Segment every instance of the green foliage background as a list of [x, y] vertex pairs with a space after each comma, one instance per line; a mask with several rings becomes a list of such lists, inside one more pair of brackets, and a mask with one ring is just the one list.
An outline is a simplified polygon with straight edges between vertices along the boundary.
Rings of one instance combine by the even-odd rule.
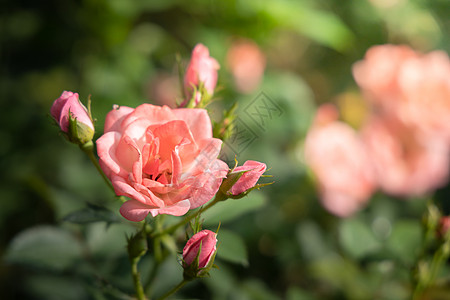
[[[425, 52], [435, 49], [450, 50], [450, 5], [448, 0], [400, 0], [394, 1], [342, 0], [232, 0], [228, 1], [134, 0], [58, 0], [38, 1], [2, 1], [0, 12], [0, 177], [0, 254], [3, 258], [0, 270], [0, 299], [126, 299], [122, 293], [133, 293], [125, 247], [125, 233], [132, 233], [134, 228], [119, 215], [103, 211], [100, 207], [107, 207], [117, 213], [118, 205], [87, 158], [74, 146], [63, 140], [49, 115], [50, 106], [63, 90], [77, 91], [84, 102], [92, 94], [92, 110], [96, 119], [97, 138], [101, 133], [105, 115], [116, 104], [134, 107], [145, 102], [154, 103], [152, 81], [160, 76], [177, 74], [175, 57], [177, 53], [187, 60], [194, 45], [199, 42], [205, 44], [220, 64], [218, 103], [211, 112], [213, 116], [239, 102], [238, 116], [257, 134], [257, 139], [237, 157], [242, 164], [247, 158], [266, 162], [276, 183], [239, 201], [230, 200], [205, 214], [206, 227], [213, 229], [222, 221], [218, 259], [220, 269], [212, 271], [210, 278], [189, 284], [178, 296], [187, 298], [214, 299], [408, 299], [410, 291], [410, 273], [420, 249], [421, 221], [426, 199], [400, 200], [376, 194], [367, 209], [349, 219], [341, 220], [329, 214], [319, 205], [315, 188], [301, 159], [301, 145], [317, 105], [329, 101], [339, 102], [338, 95], [357, 91], [351, 75], [351, 65], [362, 57], [369, 46], [386, 43], [403, 43]], [[268, 57], [264, 80], [254, 93], [243, 95], [235, 90], [225, 62], [226, 52], [235, 38], [253, 39]], [[281, 108], [281, 114], [270, 119], [261, 129], [242, 110], [259, 96], [262, 91]], [[154, 289], [156, 294], [161, 294], [181, 278], [181, 268], [175, 259], [169, 259], [160, 270]], [[140, 265], [145, 282], [154, 263], [149, 254]], [[449, 188], [442, 188], [434, 197], [445, 208]], [[358, 120], [358, 115], [350, 107], [347, 120]], [[389, 7], [375, 6], [376, 3], [395, 3]], [[84, 209], [83, 219], [73, 213]], [[90, 222], [99, 218], [109, 222]]]

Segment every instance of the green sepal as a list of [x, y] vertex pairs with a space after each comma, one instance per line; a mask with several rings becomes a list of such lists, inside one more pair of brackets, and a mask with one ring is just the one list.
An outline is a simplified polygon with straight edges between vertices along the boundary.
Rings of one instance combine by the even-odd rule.
[[234, 130], [235, 119], [237, 118], [237, 114], [235, 112], [238, 106], [237, 102], [235, 102], [230, 109], [224, 112], [222, 119], [220, 122], [214, 122], [213, 125], [213, 136], [222, 140], [222, 141], [226, 141], [233, 134]]
[[203, 222], [203, 220], [201, 218], [201, 214], [199, 214], [190, 222], [189, 223], [190, 227], [194, 235], [202, 230]]
[[69, 124], [68, 128], [67, 137], [68, 138], [70, 142], [81, 145], [87, 143], [93, 139], [94, 135], [94, 130], [87, 125], [81, 122], [78, 122], [76, 118], [73, 117], [69, 109]]

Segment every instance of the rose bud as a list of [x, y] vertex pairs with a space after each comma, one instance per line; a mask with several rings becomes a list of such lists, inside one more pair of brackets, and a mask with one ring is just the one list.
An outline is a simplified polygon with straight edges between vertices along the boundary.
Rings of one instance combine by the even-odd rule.
[[219, 63], [213, 58], [209, 56], [209, 51], [207, 47], [201, 44], [197, 44], [193, 50], [191, 59], [186, 71], [184, 79], [184, 87], [186, 99], [180, 106], [194, 107], [199, 105], [200, 101], [213, 95], [217, 82], [218, 75], [217, 71], [220, 67]]
[[90, 116], [85, 106], [80, 102], [78, 93], [74, 93], [69, 91], [64, 91], [59, 98], [55, 100], [51, 108], [51, 114], [58, 124], [63, 132], [65, 133], [71, 142], [79, 144], [84, 144], [92, 140], [95, 130]]
[[209, 230], [202, 230], [191, 237], [188, 241], [183, 249], [183, 259], [184, 277], [187, 279], [192, 279], [198, 277], [202, 277], [208, 274], [208, 273], [212, 267], [215, 255], [217, 250], [216, 247], [217, 242], [216, 233]]
[[241, 166], [234, 168], [228, 175], [221, 188], [222, 192], [226, 193], [229, 191], [232, 195], [236, 196], [241, 194], [254, 188], [257, 182], [261, 176], [266, 170], [266, 164], [256, 161], [248, 160]]

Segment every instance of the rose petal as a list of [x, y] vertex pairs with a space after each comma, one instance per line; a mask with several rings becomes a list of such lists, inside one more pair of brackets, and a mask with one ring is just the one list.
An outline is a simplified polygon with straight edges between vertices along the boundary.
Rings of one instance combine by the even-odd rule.
[[112, 110], [108, 113], [105, 120], [104, 131], [105, 133], [111, 131], [120, 131], [121, 129], [121, 124], [126, 117], [131, 113], [135, 110], [134, 109], [126, 106], [120, 106], [115, 105]]
[[130, 221], [139, 222], [145, 219], [148, 214], [150, 213], [151, 209], [146, 205], [140, 202], [133, 200], [129, 200], [122, 204], [122, 205], [120, 209], [120, 212], [123, 217]]
[[212, 128], [211, 121], [207, 112], [205, 109], [198, 109], [180, 108], [172, 110], [173, 113], [176, 118], [185, 121], [193, 136], [196, 141], [213, 137], [212, 132]]
[[191, 207], [190, 204], [189, 200], [185, 200], [181, 201], [176, 203], [176, 204], [159, 209], [155, 209], [149, 210], [153, 217], [154, 217], [159, 214], [168, 214], [176, 216], [181, 216], [187, 213]]

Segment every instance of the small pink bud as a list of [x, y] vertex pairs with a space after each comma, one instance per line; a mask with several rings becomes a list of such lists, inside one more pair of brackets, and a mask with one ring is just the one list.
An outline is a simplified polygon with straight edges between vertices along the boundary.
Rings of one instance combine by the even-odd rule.
[[67, 133], [69, 129], [69, 111], [73, 118], [77, 119], [78, 122], [86, 125], [93, 130], [94, 130], [93, 124], [85, 106], [79, 101], [79, 97], [78, 93], [74, 93], [69, 91], [64, 91], [59, 98], [55, 100], [51, 108], [51, 114], [58, 124], [60, 126], [61, 130]]
[[238, 195], [254, 187], [257, 182], [261, 176], [266, 170], [266, 164], [257, 161], [247, 160], [242, 166], [236, 167], [232, 172], [235, 173], [246, 171], [242, 175], [237, 181], [231, 188], [231, 193], [234, 195]]
[[206, 267], [207, 267], [210, 262], [210, 260], [215, 256], [217, 240], [216, 236], [217, 234], [209, 230], [202, 230], [191, 237], [186, 244], [183, 250], [184, 268], [188, 267], [192, 265], [198, 255], [198, 266], [194, 266], [199, 270]]
[[51, 108], [51, 114], [70, 141], [77, 144], [82, 145], [92, 140], [95, 130], [90, 116], [86, 108], [79, 100], [79, 94], [68, 91], [64, 91], [59, 98], [55, 100]]
[[[186, 95], [188, 102], [192, 97], [195, 87], [198, 91], [203, 85], [203, 87], [209, 95], [209, 96], [213, 95], [217, 82], [218, 75], [217, 71], [220, 67], [219, 63], [213, 58], [209, 56], [209, 51], [207, 47], [201, 44], [197, 44], [193, 50], [190, 62], [187, 68], [184, 79], [184, 87]], [[194, 101], [198, 102], [197, 99]]]

